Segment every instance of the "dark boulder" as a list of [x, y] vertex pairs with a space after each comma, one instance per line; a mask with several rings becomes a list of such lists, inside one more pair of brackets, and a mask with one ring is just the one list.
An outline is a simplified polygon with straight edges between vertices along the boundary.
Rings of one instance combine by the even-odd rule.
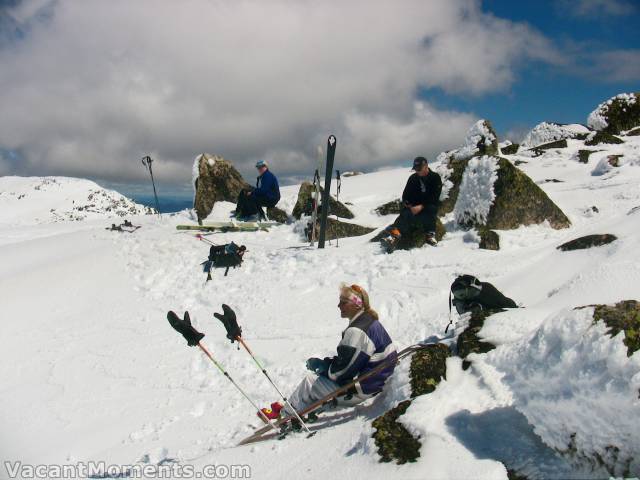
[[399, 214], [401, 210], [402, 204], [400, 199], [397, 199], [386, 203], [378, 207], [374, 210], [377, 214], [382, 216], [392, 214]]
[[603, 144], [621, 144], [625, 142], [623, 140], [609, 133], [605, 132], [597, 132], [591, 136], [583, 143], [587, 146], [593, 146]]
[[617, 236], [610, 234], [594, 234], [581, 237], [565, 243], [556, 248], [562, 251], [570, 251], [590, 248], [605, 245], [617, 240]]
[[[342, 238], [360, 236], [373, 232], [376, 228], [362, 226], [354, 223], [342, 222], [333, 218], [327, 218], [327, 224], [325, 236], [325, 240], [333, 240], [337, 238]], [[311, 222], [310, 220], [305, 230], [305, 238], [310, 241], [311, 237]], [[320, 221], [316, 220], [316, 239], [318, 238], [320, 229]]]
[[288, 222], [289, 218], [287, 214], [284, 210], [280, 209], [276, 206], [277, 207], [268, 207], [266, 210], [266, 214], [269, 220], [278, 222], [283, 224]]
[[235, 203], [241, 190], [250, 188], [249, 184], [245, 182], [241, 175], [229, 161], [219, 156], [203, 153], [196, 158], [198, 173], [195, 186], [196, 193], [195, 194], [194, 205], [199, 223], [210, 214], [216, 201], [226, 201]]
[[495, 250], [500, 250], [499, 236], [496, 232], [488, 229], [481, 229], [479, 232], [480, 238], [479, 247], [480, 249]]
[[582, 149], [578, 151], [577, 157], [579, 162], [582, 163], [587, 164], [589, 160], [590, 155], [598, 151], [596, 150], [586, 150]]
[[[312, 215], [313, 209], [313, 199], [315, 192], [313, 184], [309, 182], [303, 182], [300, 187], [296, 203], [293, 210], [292, 214], [295, 219], [300, 219], [302, 215]], [[354, 216], [352, 212], [343, 204], [329, 196], [329, 215], [333, 215], [342, 218], [352, 219]], [[320, 194], [319, 201], [322, 202], [322, 187], [320, 187]]]
[[433, 392], [440, 381], [446, 377], [446, 360], [450, 355], [450, 350], [446, 345], [440, 343], [432, 345], [429, 345], [424, 349], [415, 353], [411, 359], [410, 374], [412, 397], [415, 397]]
[[507, 146], [501, 148], [501, 153], [505, 155], [512, 155], [517, 153], [519, 149], [519, 144], [515, 143], [514, 143]]
[[555, 149], [567, 148], [568, 144], [566, 139], [559, 140], [539, 145], [530, 149], [530, 150], [535, 151], [538, 155], [543, 153], [544, 150]]

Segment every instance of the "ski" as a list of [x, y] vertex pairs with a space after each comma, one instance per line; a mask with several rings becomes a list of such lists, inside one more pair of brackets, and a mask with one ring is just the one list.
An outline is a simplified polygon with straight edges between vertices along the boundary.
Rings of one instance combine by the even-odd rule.
[[214, 231], [228, 232], [243, 232], [266, 231], [270, 228], [280, 224], [277, 222], [235, 222], [231, 221], [229, 222], [213, 222], [208, 224], [198, 225], [177, 225], [175, 229], [180, 230]]
[[[382, 363], [373, 369], [354, 380], [322, 398], [306, 408], [297, 412], [298, 416], [303, 417], [315, 412], [327, 404], [329, 404], [340, 395], [345, 393], [359, 382], [375, 374], [388, 367], [394, 360], [390, 360]], [[290, 429], [286, 426], [295, 418], [293, 415], [288, 415], [267, 426], [261, 428], [257, 430], [251, 435], [240, 442], [237, 446], [258, 442], [272, 438], [271, 436], [267, 437], [264, 435], [271, 430], [274, 426], [280, 429], [280, 437], [283, 433], [288, 434]], [[426, 347], [429, 343], [423, 343], [410, 346], [398, 352], [395, 362], [399, 361]]]
[[320, 230], [318, 242], [318, 248], [324, 248], [325, 244], [325, 240], [327, 223], [327, 218], [329, 209], [330, 191], [337, 140], [333, 134], [328, 137], [327, 148], [327, 157], [325, 173], [325, 185], [324, 190], [322, 193], [322, 207], [320, 221]]
[[320, 192], [320, 170], [322, 162], [323, 151], [321, 146], [318, 146], [317, 153], [318, 151], [318, 164], [316, 169], [314, 173], [314, 180], [313, 182], [314, 188], [313, 209], [311, 225], [311, 246], [313, 247], [315, 243], [316, 237], [316, 226], [319, 202]]

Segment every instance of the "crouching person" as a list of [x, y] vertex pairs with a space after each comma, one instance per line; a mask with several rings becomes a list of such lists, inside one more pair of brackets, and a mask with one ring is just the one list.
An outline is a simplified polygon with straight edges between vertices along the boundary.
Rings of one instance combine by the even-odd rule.
[[[289, 398], [290, 405], [299, 412], [336, 390], [379, 366], [383, 362], [389, 362], [387, 367], [357, 383], [345, 393], [336, 398], [337, 406], [343, 407], [356, 405], [374, 396], [382, 390], [387, 379], [394, 371], [397, 355], [396, 349], [389, 335], [378, 319], [377, 313], [370, 307], [368, 294], [363, 288], [357, 285], [348, 286], [343, 283], [340, 288], [340, 294], [338, 306], [342, 318], [348, 319], [349, 324], [342, 334], [342, 338], [337, 347], [337, 356], [323, 358], [311, 358], [306, 361], [307, 368], [313, 372], [304, 378]], [[277, 402], [261, 411], [270, 419], [278, 418], [283, 406]]]

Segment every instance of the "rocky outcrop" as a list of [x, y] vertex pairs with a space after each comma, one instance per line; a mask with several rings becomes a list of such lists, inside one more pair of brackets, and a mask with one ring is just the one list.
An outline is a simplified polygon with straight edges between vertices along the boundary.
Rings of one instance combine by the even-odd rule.
[[496, 310], [489, 310], [475, 311], [471, 314], [471, 318], [469, 322], [469, 326], [459, 335], [457, 342], [457, 355], [463, 359], [462, 367], [466, 371], [472, 363], [465, 358], [472, 353], [486, 353], [496, 348], [493, 344], [484, 341], [479, 337], [479, 333], [483, 326], [486, 319], [493, 314], [504, 310], [498, 309]]
[[519, 149], [519, 144], [515, 143], [502, 147], [501, 150], [502, 154], [507, 155], [512, 155], [517, 153]]
[[589, 160], [590, 155], [598, 151], [596, 150], [586, 150], [582, 149], [578, 151], [577, 156], [578, 161], [581, 163], [587, 164]]
[[545, 150], [554, 149], [558, 149], [567, 148], [568, 144], [566, 139], [561, 139], [563, 140], [559, 140], [547, 143], [531, 148], [530, 150], [534, 151], [537, 155], [541, 155]]
[[[590, 131], [586, 126], [578, 124], [560, 124], [552, 122], [542, 122], [534, 127], [524, 138], [521, 147], [530, 149], [537, 148], [543, 149], [545, 145], [554, 144], [558, 142], [563, 142], [566, 148], [566, 139], [584, 139]], [[562, 147], [545, 147], [548, 148], [564, 148]]]
[[287, 223], [289, 219], [287, 213], [283, 210], [276, 207], [267, 207], [266, 210], [266, 215], [270, 221], [275, 221], [281, 223]]
[[[473, 199], [456, 198], [456, 218], [459, 224], [469, 228], [474, 227], [503, 230], [514, 229], [524, 225], [539, 224], [547, 220], [554, 230], [570, 226], [570, 221], [555, 203], [525, 174], [506, 159], [499, 157], [492, 157], [497, 167], [497, 175], [493, 184], [493, 198], [491, 206], [483, 205]], [[490, 185], [481, 186], [485, 196]], [[473, 178], [475, 171], [465, 172], [465, 174]], [[484, 209], [484, 211], [477, 212], [473, 209]], [[477, 168], [482, 168], [479, 163]]]
[[[360, 236], [373, 232], [376, 229], [372, 227], [367, 227], [352, 223], [342, 222], [333, 218], [327, 218], [327, 225], [326, 229], [325, 240], [333, 240], [338, 238], [342, 238]], [[310, 241], [311, 237], [311, 222], [310, 220], [304, 231], [306, 239]], [[316, 223], [316, 239], [318, 238], [320, 229], [320, 223], [319, 219]]]
[[489, 250], [499, 250], [500, 248], [499, 235], [494, 231], [487, 229], [481, 229], [479, 232], [480, 237], [479, 248]]
[[447, 346], [443, 344], [427, 345], [427, 347], [413, 355], [410, 368], [411, 394], [411, 400], [406, 400], [376, 419], [372, 424], [376, 430], [373, 435], [380, 457], [380, 462], [390, 462], [395, 460], [397, 464], [403, 464], [409, 462], [414, 462], [419, 458], [421, 445], [420, 439], [413, 436], [397, 419], [406, 412], [415, 397], [433, 392], [441, 380], [446, 377], [446, 359], [451, 355]]
[[[229, 161], [220, 156], [204, 153], [196, 157], [194, 168], [195, 195], [194, 204], [199, 223], [210, 214], [216, 201], [226, 201], [235, 203], [241, 190], [250, 188], [249, 184], [245, 182], [241, 175]], [[195, 174], [197, 170], [197, 177]]]
[[[300, 187], [296, 203], [293, 210], [292, 215], [298, 220], [303, 215], [312, 215], [313, 209], [313, 198], [315, 190], [313, 184], [309, 182], [303, 182]], [[333, 215], [342, 218], [352, 219], [354, 216], [352, 212], [343, 204], [329, 196], [329, 215]], [[319, 201], [322, 202], [322, 196], [323, 188], [320, 186], [320, 196]]]
[[581, 237], [565, 243], [556, 248], [562, 251], [570, 251], [590, 248], [605, 245], [617, 240], [617, 236], [610, 234], [594, 234]]
[[603, 321], [609, 329], [606, 334], [614, 337], [623, 331], [625, 336], [623, 342], [627, 348], [627, 357], [631, 356], [640, 349], [640, 302], [633, 300], [622, 301], [612, 306], [608, 305], [594, 305], [594, 322]]
[[396, 199], [386, 203], [378, 207], [374, 210], [377, 214], [382, 216], [387, 215], [394, 214], [398, 215], [401, 210], [402, 204], [400, 199]]
[[587, 138], [584, 144], [587, 146], [593, 146], [603, 144], [621, 144], [625, 142], [623, 140], [609, 133], [605, 132], [597, 132]]
[[623, 93], [611, 98], [597, 107], [588, 117], [588, 124], [592, 129], [614, 135], [633, 128], [640, 126], [640, 93]]

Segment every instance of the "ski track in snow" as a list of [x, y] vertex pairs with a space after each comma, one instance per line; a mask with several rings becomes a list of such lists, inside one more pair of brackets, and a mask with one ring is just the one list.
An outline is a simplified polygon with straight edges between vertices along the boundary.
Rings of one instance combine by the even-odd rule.
[[[221, 245], [232, 240], [249, 248], [242, 266], [224, 275], [224, 269], [215, 270], [209, 283], [199, 264], [207, 258], [209, 245], [175, 229], [175, 224], [192, 223], [189, 213], [132, 219], [143, 227], [133, 234], [106, 231], [112, 220], [88, 218], [85, 222], [14, 226], [0, 222], [0, 284], [6, 321], [0, 327], [0, 345], [7, 360], [0, 367], [5, 382], [0, 397], [0, 421], [4, 431], [17, 432], [12, 442], [2, 439], [3, 457], [38, 463], [101, 460], [115, 464], [185, 462], [199, 467], [211, 463], [250, 464], [253, 478], [281, 478], [294, 472], [303, 479], [347, 474], [355, 478], [425, 478], [507, 478], [504, 463], [531, 478], [601, 476], [568, 464], [543, 443], [529, 420], [549, 411], [546, 404], [525, 405], [523, 385], [503, 380], [511, 368], [503, 362], [563, 308], [640, 298], [639, 215], [626, 215], [640, 204], [640, 166], [629, 164], [597, 177], [590, 173], [607, 152], [594, 153], [586, 166], [571, 159], [581, 144], [569, 139], [569, 149], [547, 151], [541, 157], [510, 156], [529, 162], [521, 166], [569, 216], [573, 227], [558, 232], [543, 224], [500, 233], [501, 252], [479, 250], [473, 235], [451, 231], [438, 247], [384, 255], [369, 239], [375, 234], [332, 242], [324, 250], [297, 248], [305, 245], [290, 226], [273, 227], [270, 232], [212, 234], [204, 238]], [[400, 421], [422, 438], [421, 461], [412, 465], [379, 464], [370, 421], [408, 395], [408, 362], [401, 365], [384, 393], [355, 410], [355, 418], [322, 430], [311, 440], [295, 437], [237, 448], [233, 446], [261, 423], [248, 404], [202, 353], [189, 347], [167, 324], [166, 311], [189, 312], [195, 327], [207, 335], [203, 342], [239, 385], [262, 407], [279, 398], [245, 353], [226, 340], [223, 327], [212, 315], [225, 303], [235, 309], [246, 340], [282, 391], [290, 393], [304, 374], [307, 357], [332, 355], [345, 323], [336, 309], [340, 281], [364, 286], [398, 348], [442, 335], [449, 320], [448, 287], [459, 273], [473, 273], [496, 286], [527, 308], [496, 314], [487, 321], [481, 335], [499, 347], [487, 356], [475, 356], [472, 368], [463, 373], [458, 358], [448, 360], [448, 376], [433, 394], [418, 398]], [[343, 178], [341, 200], [353, 203], [354, 223], [383, 227], [394, 217], [377, 217], [372, 209], [399, 196], [409, 171], [401, 169]], [[577, 252], [558, 252], [556, 245], [589, 233], [614, 233], [620, 240], [606, 246]], [[298, 187], [284, 187], [282, 204], [293, 207]], [[610, 147], [637, 156], [638, 147], [631, 144]], [[219, 206], [210, 219], [225, 219], [229, 207]], [[552, 177], [564, 183], [542, 183]]]

